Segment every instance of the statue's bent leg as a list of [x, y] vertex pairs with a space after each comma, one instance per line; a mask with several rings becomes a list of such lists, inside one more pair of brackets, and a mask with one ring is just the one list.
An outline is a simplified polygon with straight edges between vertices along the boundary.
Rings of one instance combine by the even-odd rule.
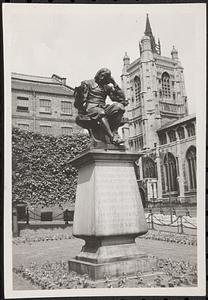
[[113, 139], [113, 134], [110, 127], [108, 120], [107, 121], [106, 117], [102, 117], [100, 120], [100, 125], [101, 127], [110, 138], [111, 139]]
[[106, 140], [105, 136], [108, 136], [111, 141], [113, 138], [113, 134], [111, 130], [111, 128], [107, 119], [106, 116], [105, 110], [103, 108], [96, 106], [92, 108], [91, 107], [88, 111], [88, 114], [92, 120], [94, 120], [97, 125], [97, 129], [95, 125], [93, 129], [92, 127], [93, 132], [97, 132], [97, 135], [101, 137], [99, 139], [103, 141], [107, 141]]
[[113, 133], [117, 134], [118, 130], [118, 129], [120, 126], [123, 115], [125, 111], [124, 105], [120, 103], [115, 102], [107, 109], [106, 114], [110, 124], [111, 129]]

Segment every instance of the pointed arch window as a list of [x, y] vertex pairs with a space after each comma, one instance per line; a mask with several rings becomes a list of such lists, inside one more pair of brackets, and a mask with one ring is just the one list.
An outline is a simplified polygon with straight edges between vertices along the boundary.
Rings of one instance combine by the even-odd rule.
[[196, 148], [193, 146], [192, 146], [187, 150], [186, 157], [188, 165], [189, 179], [189, 184], [191, 189], [196, 189], [196, 184], [197, 186], [196, 179]]
[[139, 77], [137, 75], [134, 79], [134, 84], [135, 96], [136, 102], [140, 102], [141, 100], [141, 94], [140, 96], [141, 90], [141, 81]]
[[168, 73], [166, 72], [165, 71], [162, 75], [162, 94], [164, 98], [171, 98], [170, 83], [170, 77]]
[[166, 176], [166, 180], [168, 189], [168, 191], [173, 192], [177, 191], [177, 173], [176, 164], [176, 160], [172, 153], [169, 152], [165, 155], [164, 162]]
[[149, 157], [144, 157], [143, 160], [143, 177], [146, 178], [156, 178], [156, 170], [154, 161]]

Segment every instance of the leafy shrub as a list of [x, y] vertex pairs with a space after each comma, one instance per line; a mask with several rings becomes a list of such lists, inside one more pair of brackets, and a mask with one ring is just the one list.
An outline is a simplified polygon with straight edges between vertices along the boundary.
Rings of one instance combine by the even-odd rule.
[[76, 189], [77, 177], [77, 170], [69, 164], [70, 159], [74, 158], [86, 149], [89, 142], [89, 138], [86, 134], [80, 133], [73, 134], [70, 136], [64, 136], [56, 137], [49, 135], [42, 135], [38, 133], [22, 130], [18, 128], [13, 128], [12, 133], [12, 188], [12, 193], [13, 201], [26, 202], [33, 206], [33, 205], [52, 206], [58, 203], [61, 205], [67, 201], [74, 202]]

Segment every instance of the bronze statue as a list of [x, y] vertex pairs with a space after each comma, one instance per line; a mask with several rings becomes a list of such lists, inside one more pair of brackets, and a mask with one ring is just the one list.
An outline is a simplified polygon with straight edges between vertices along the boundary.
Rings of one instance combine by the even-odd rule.
[[[80, 86], [75, 88], [74, 97], [75, 95], [75, 101], [74, 105], [78, 111], [78, 115], [76, 119], [76, 123], [83, 128], [88, 129], [94, 141], [97, 142], [101, 141], [107, 144], [113, 144], [117, 146], [122, 145], [124, 142], [118, 134], [118, 128], [123, 125], [126, 121], [123, 117], [125, 110], [125, 106], [129, 103], [125, 99], [125, 95], [111, 75], [111, 71], [106, 68], [100, 69], [92, 80], [88, 80], [82, 81]], [[106, 99], [108, 95], [113, 102], [112, 104], [106, 104]]]

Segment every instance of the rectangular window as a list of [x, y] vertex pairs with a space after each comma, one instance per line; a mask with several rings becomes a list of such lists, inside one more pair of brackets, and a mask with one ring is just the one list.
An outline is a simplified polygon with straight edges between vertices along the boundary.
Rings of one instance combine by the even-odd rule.
[[52, 134], [52, 127], [49, 125], [40, 125], [40, 132], [43, 134], [47, 134], [48, 135]]
[[72, 133], [72, 128], [70, 127], [61, 127], [61, 134], [64, 135], [71, 135]]
[[72, 115], [72, 103], [67, 101], [61, 101], [61, 113], [64, 114]]
[[17, 97], [17, 111], [28, 112], [29, 110], [29, 98], [25, 97]]
[[51, 113], [51, 100], [40, 99], [40, 112], [43, 113]]
[[29, 129], [29, 124], [18, 123], [18, 127], [22, 129], [27, 130]]

